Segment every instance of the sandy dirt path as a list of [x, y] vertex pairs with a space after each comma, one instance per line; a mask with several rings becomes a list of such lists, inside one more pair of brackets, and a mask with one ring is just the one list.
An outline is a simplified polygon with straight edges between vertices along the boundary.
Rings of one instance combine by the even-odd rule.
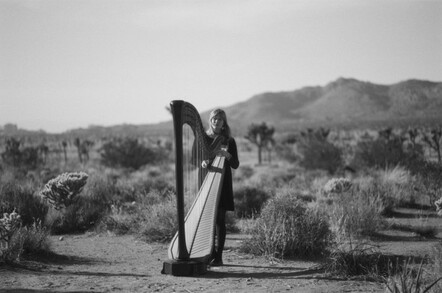
[[0, 292], [256, 292], [385, 292], [382, 284], [370, 282], [326, 278], [318, 268], [318, 263], [311, 262], [291, 261], [272, 263], [264, 258], [239, 253], [237, 249], [240, 239], [240, 235], [228, 235], [224, 266], [210, 268], [207, 274], [195, 277], [179, 277], [161, 274], [163, 262], [167, 257], [167, 244], [149, 244], [136, 239], [132, 236], [120, 236], [85, 234], [83, 235], [66, 235], [61, 242], [58, 236], [51, 237], [54, 256], [44, 259], [22, 261], [18, 266], [0, 266]]

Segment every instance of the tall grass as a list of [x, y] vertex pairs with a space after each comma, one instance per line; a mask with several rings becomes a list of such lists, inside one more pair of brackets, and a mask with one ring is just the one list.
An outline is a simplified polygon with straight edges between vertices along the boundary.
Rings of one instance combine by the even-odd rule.
[[439, 291], [429, 291], [433, 288], [436, 288], [437, 283], [442, 279], [441, 275], [434, 280], [425, 280], [426, 273], [424, 267], [424, 260], [422, 260], [417, 269], [413, 263], [411, 257], [409, 259], [405, 261], [399, 272], [395, 271], [391, 272], [388, 278], [385, 279], [385, 284], [388, 291], [386, 292], [397, 293], [413, 293], [436, 292], [441, 292]]
[[238, 218], [245, 217], [249, 218], [256, 214], [260, 214], [262, 207], [265, 203], [271, 196], [271, 195], [268, 191], [252, 186], [239, 185], [241, 186], [235, 186], [234, 196], [235, 204], [235, 214]]
[[307, 207], [299, 198], [284, 195], [277, 195], [267, 202], [251, 231], [251, 238], [243, 243], [241, 250], [255, 254], [264, 255], [270, 258], [305, 257], [324, 254], [330, 242], [331, 235], [327, 221], [320, 211], [314, 208]]
[[407, 206], [413, 206], [417, 204], [423, 204], [421, 199], [422, 195], [419, 191], [419, 182], [417, 178], [413, 176], [409, 170], [403, 167], [399, 166], [395, 166], [394, 168], [387, 168], [379, 170], [375, 173], [376, 183], [379, 187], [387, 191], [388, 193], [388, 197], [392, 206], [388, 208]]
[[325, 264], [325, 269], [327, 273], [334, 275], [349, 277], [362, 275], [367, 276], [385, 275], [388, 271], [388, 259], [385, 259], [379, 251], [377, 246], [374, 245], [365, 241], [351, 241], [344, 243], [336, 243], [327, 257]]
[[21, 217], [22, 223], [26, 226], [34, 223], [34, 221], [44, 221], [48, 208], [39, 196], [35, 195], [34, 185], [14, 180], [0, 186], [0, 214], [12, 212], [14, 209]]
[[37, 254], [43, 254], [49, 252], [50, 248], [49, 238], [48, 240], [49, 232], [39, 221], [35, 222], [31, 225], [26, 226], [22, 226], [21, 216], [14, 212], [10, 214], [4, 214], [3, 218], [0, 221], [0, 263], [4, 262], [9, 263], [19, 261], [22, 255]]
[[385, 204], [382, 192], [375, 187], [367, 189], [358, 189], [358, 187], [353, 187], [347, 191], [332, 196], [331, 203], [321, 206], [325, 210], [329, 217], [331, 228], [339, 242], [349, 239], [358, 238], [371, 235], [383, 228], [386, 224], [385, 219], [381, 216], [385, 208]]

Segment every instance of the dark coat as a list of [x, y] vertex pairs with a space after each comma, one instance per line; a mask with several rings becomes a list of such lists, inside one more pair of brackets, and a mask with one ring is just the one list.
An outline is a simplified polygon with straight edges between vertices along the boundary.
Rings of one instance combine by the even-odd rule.
[[233, 211], [234, 209], [234, 203], [232, 179], [232, 173], [231, 169], [237, 169], [239, 166], [239, 161], [237, 151], [237, 146], [235, 140], [231, 137], [228, 142], [228, 151], [232, 156], [229, 160], [225, 159], [225, 170], [222, 188], [221, 191], [221, 195], [219, 203], [219, 207], [226, 209], [224, 210]]
[[[231, 169], [237, 169], [240, 163], [238, 157], [236, 141], [232, 136], [228, 140], [228, 146], [227, 150], [232, 156], [229, 161], [226, 157], [225, 163], [225, 167], [223, 183], [221, 190], [221, 194], [219, 202], [219, 208], [223, 208], [224, 210], [233, 211], [234, 209], [233, 187], [232, 180], [232, 173]], [[196, 162], [196, 156], [192, 156], [192, 163], [199, 168], [199, 185], [200, 187], [203, 181], [208, 170], [201, 168], [201, 162]], [[193, 148], [193, 154], [195, 151], [195, 145]]]

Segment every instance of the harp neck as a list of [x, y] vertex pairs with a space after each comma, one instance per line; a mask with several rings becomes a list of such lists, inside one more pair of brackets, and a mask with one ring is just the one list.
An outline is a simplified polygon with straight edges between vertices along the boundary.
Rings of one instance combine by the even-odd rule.
[[[193, 132], [196, 140], [200, 143], [198, 145], [202, 150], [206, 157], [214, 157], [217, 150], [219, 150], [221, 146], [227, 144], [227, 138], [223, 136], [217, 136], [214, 138], [209, 137], [206, 133], [200, 116], [198, 112], [195, 107], [191, 104], [187, 102], [180, 100], [175, 100], [170, 103], [173, 118], [175, 131], [180, 128], [185, 124], [189, 125]], [[180, 136], [180, 133], [175, 132], [175, 137]]]

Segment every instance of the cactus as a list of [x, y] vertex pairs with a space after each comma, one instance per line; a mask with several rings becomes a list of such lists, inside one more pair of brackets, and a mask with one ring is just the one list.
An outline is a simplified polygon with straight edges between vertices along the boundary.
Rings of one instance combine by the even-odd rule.
[[67, 207], [75, 201], [77, 195], [81, 192], [87, 181], [88, 177], [87, 173], [81, 172], [75, 173], [64, 173], [51, 180], [46, 184], [44, 188], [39, 194], [46, 199], [54, 208], [58, 210]]

